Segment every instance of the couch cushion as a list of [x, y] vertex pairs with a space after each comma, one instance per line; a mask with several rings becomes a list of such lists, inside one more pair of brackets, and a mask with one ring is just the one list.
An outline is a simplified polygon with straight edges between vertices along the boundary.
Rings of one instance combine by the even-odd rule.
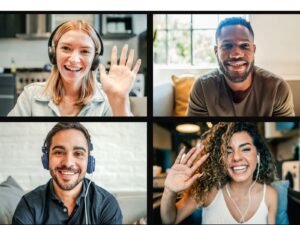
[[167, 82], [153, 87], [153, 115], [156, 116], [172, 116], [173, 112], [174, 104], [174, 88], [171, 82]]
[[186, 114], [188, 103], [189, 96], [190, 92], [195, 80], [195, 76], [190, 74], [184, 74], [180, 76], [172, 75], [172, 80], [174, 85], [175, 93], [175, 103], [174, 116], [185, 116]]
[[276, 224], [289, 224], [288, 215], [287, 216], [288, 197], [288, 193], [289, 181], [287, 180], [284, 180], [280, 181], [275, 181], [271, 183], [271, 186], [277, 191], [278, 195], [278, 204], [276, 218]]
[[137, 221], [140, 225], [142, 221], [146, 221], [147, 211], [147, 193], [145, 192], [119, 192], [114, 194], [118, 202], [122, 212], [123, 216], [123, 224], [132, 224]]
[[147, 116], [147, 97], [130, 97], [130, 103], [131, 111], [134, 116]]
[[9, 176], [6, 181], [2, 182], [0, 185], [0, 224], [11, 224], [12, 222], [12, 218], [15, 210], [21, 198], [25, 193], [22, 189], [17, 183], [11, 176]]

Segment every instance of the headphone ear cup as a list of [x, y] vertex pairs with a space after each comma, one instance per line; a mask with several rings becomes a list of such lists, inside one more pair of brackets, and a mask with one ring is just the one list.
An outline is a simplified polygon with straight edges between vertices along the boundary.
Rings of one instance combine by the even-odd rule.
[[92, 63], [91, 70], [93, 71], [97, 69], [100, 63], [100, 57], [97, 53], [94, 58]]
[[43, 153], [42, 158], [41, 156], [42, 165], [43, 163], [43, 168], [49, 170], [49, 163], [48, 154], [47, 153]]
[[54, 65], [56, 65], [55, 49], [54, 47], [53, 47], [48, 47], [48, 54], [50, 62]]
[[87, 173], [89, 173], [89, 174], [94, 172], [95, 170], [95, 158], [94, 157], [90, 155], [88, 158]]

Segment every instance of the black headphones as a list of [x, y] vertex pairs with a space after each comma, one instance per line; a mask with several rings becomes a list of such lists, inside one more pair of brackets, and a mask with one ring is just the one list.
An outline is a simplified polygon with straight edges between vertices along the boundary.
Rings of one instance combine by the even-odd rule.
[[[48, 41], [48, 54], [50, 61], [53, 65], [56, 65], [56, 55], [55, 46], [52, 45], [53, 39], [58, 29], [67, 22], [65, 22], [61, 24], [52, 32]], [[100, 63], [100, 56], [104, 55], [103, 54], [104, 49], [103, 46], [103, 42], [101, 37], [99, 33], [92, 27], [96, 34], [100, 42], [100, 53], [97, 53], [96, 51], [92, 64], [91, 69], [92, 71], [96, 70], [98, 66]]]

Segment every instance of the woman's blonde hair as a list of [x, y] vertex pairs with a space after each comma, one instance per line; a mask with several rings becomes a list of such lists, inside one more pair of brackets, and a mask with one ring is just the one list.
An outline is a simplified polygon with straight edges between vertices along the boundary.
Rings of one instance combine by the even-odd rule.
[[[88, 35], [92, 40], [95, 46], [95, 54], [99, 54], [101, 50], [101, 46], [99, 38], [96, 32], [92, 26], [83, 20], [71, 20], [64, 23], [59, 27], [55, 33], [54, 38], [53, 36], [52, 46], [55, 50], [54, 54], [55, 54], [58, 43], [60, 39], [65, 33], [69, 31], [76, 30], [82, 31]], [[45, 91], [48, 95], [52, 96], [55, 104], [59, 104], [61, 102], [62, 98], [65, 94], [61, 77], [57, 65], [53, 65], [52, 71], [50, 76], [46, 84]], [[85, 105], [90, 102], [96, 91], [96, 78], [94, 72], [90, 70], [83, 80], [78, 99], [75, 104], [80, 106]], [[56, 55], [53, 56], [56, 57]]]

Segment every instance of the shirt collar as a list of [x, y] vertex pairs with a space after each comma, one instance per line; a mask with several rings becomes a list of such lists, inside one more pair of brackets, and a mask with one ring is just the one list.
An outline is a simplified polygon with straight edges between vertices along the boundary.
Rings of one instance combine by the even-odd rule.
[[[105, 101], [105, 95], [100, 85], [97, 82], [96, 86], [96, 90], [94, 96], [92, 98], [91, 102], [88, 104], [86, 105], [92, 104], [94, 102], [100, 102]], [[44, 90], [36, 94], [34, 98], [35, 98], [36, 101], [45, 102], [50, 102], [52, 100], [52, 96], [46, 93], [44, 88], [42, 89]]]
[[[94, 95], [89, 103], [83, 106], [83, 107], [79, 113], [78, 116], [86, 115], [85, 114], [85, 112], [89, 110], [91, 108], [93, 104], [99, 103], [105, 101], [105, 95], [100, 84], [97, 83], [96, 86], [96, 90]], [[36, 94], [34, 98], [35, 98], [36, 101], [41, 102], [48, 103], [48, 107], [58, 116], [60, 116], [60, 113], [58, 107], [53, 101], [53, 100], [52, 96], [51, 96], [45, 92], [44, 88], [42, 89], [44, 90]]]

